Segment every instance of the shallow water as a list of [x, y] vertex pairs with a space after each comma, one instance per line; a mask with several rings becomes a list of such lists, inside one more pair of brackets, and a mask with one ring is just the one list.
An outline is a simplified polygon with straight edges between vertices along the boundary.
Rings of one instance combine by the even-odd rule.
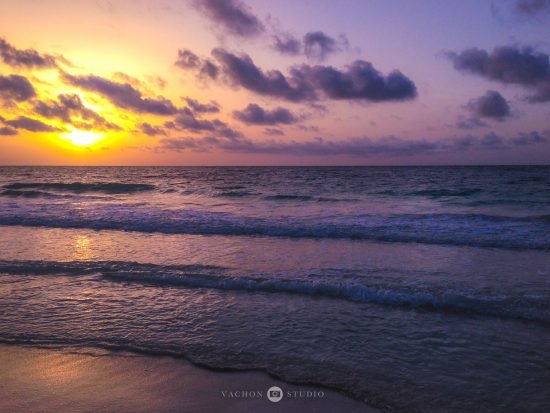
[[290, 381], [320, 383], [382, 407], [402, 411], [487, 411], [543, 411], [550, 408], [547, 386], [550, 372], [550, 167], [479, 167], [401, 168], [0, 168], [0, 339], [4, 341], [111, 347], [162, 354], [176, 354], [217, 368], [261, 368]]

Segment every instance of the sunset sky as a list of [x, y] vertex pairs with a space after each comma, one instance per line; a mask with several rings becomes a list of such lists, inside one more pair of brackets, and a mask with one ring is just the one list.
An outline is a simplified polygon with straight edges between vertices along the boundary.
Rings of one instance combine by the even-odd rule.
[[550, 163], [550, 0], [370, 1], [167, 0], [163, 1], [132, 0], [3, 0], [0, 4], [0, 164], [79, 165], [276, 165], [543, 164]]

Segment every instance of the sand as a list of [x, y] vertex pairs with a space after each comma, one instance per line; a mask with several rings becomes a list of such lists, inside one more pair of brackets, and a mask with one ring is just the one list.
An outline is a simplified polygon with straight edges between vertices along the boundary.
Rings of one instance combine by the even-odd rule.
[[[379, 411], [361, 402], [349, 398], [337, 392], [309, 386], [290, 385], [272, 378], [262, 372], [215, 372], [195, 366], [185, 360], [162, 356], [152, 356], [92, 349], [49, 349], [26, 346], [0, 345], [0, 412], [5, 413], [85, 413], [143, 413], [202, 412], [358, 412], [373, 413]], [[267, 400], [267, 390], [273, 386], [281, 387], [284, 399], [276, 403]], [[256, 397], [242, 398], [242, 391], [247, 391]]]

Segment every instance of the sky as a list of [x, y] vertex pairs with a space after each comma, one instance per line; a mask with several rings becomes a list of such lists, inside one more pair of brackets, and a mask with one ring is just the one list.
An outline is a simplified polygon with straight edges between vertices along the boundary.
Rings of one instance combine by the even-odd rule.
[[550, 164], [550, 0], [463, 0], [459, 1], [421, 0], [338, 0], [270, 1], [266, 0], [3, 0], [0, 4], [0, 165], [393, 165]]

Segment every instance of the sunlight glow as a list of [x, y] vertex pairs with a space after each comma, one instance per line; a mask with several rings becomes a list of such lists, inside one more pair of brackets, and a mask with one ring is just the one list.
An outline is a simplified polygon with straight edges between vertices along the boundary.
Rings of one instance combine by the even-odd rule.
[[74, 145], [83, 147], [85, 146], [89, 146], [97, 142], [102, 139], [103, 135], [99, 133], [88, 131], [84, 131], [75, 129], [70, 132], [65, 133], [60, 136], [69, 141]]

